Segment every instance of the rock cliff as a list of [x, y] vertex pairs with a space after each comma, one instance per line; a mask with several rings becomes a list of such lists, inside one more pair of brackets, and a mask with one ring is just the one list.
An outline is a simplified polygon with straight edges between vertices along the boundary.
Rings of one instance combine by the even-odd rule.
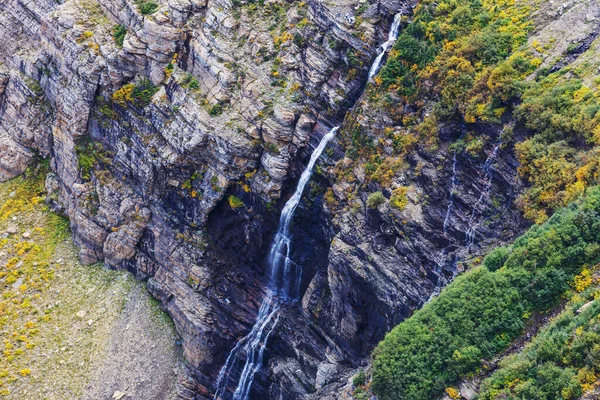
[[[103, 261], [110, 267], [129, 270], [140, 279], [147, 279], [149, 289], [171, 315], [182, 338], [189, 373], [178, 389], [182, 399], [212, 399], [216, 377], [230, 349], [252, 326], [264, 293], [264, 258], [276, 227], [280, 209], [317, 140], [334, 125], [343, 124], [338, 138], [325, 152], [295, 218], [292, 259], [303, 267], [301, 301], [285, 310], [267, 351], [265, 366], [255, 381], [252, 398], [341, 398], [348, 378], [368, 362], [370, 352], [387, 331], [411, 313], [491, 245], [513, 239], [528, 226], [513, 203], [525, 185], [519, 178], [513, 147], [528, 133], [509, 116], [497, 124], [435, 123], [435, 143], [423, 143], [404, 158], [393, 158], [395, 143], [387, 136], [403, 126], [402, 117], [372, 99], [366, 76], [378, 44], [384, 41], [394, 14], [403, 9], [409, 14], [410, 2], [383, 0], [378, 2], [342, 1], [136, 0], [8, 0], [0, 4], [0, 177], [1, 181], [23, 172], [37, 157], [50, 158], [52, 171], [46, 182], [52, 208], [68, 216], [83, 262]], [[348, 155], [354, 142], [380, 147], [387, 161], [375, 171]], [[457, 141], [476, 137], [478, 146], [456, 146]], [[370, 196], [380, 191], [381, 201]]]
[[[22, 172], [38, 157], [50, 158], [53, 172], [46, 181], [51, 206], [70, 217], [74, 238], [84, 262], [103, 260], [111, 267], [128, 269], [141, 279], [149, 279], [149, 290], [164, 303], [182, 336], [185, 355], [190, 365], [190, 379], [180, 391], [183, 398], [210, 397], [217, 372], [233, 342], [251, 325], [262, 295], [262, 254], [272, 232], [280, 198], [299, 169], [309, 141], [340, 120], [361, 93], [376, 44], [382, 41], [393, 14], [403, 5], [397, 2], [368, 3], [260, 2], [173, 0], [160, 2], [119, 0], [27, 1], [11, 0], [0, 5], [0, 33], [4, 43], [0, 48], [0, 179], [8, 179]], [[234, 195], [242, 199], [244, 207], [232, 208], [226, 200]], [[309, 387], [316, 377], [309, 371], [305, 382]]]

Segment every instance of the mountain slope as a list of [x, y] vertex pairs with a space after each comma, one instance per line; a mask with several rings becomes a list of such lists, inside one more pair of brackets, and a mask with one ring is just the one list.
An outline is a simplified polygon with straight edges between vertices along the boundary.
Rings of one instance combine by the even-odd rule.
[[[148, 280], [148, 287], [174, 319], [190, 367], [179, 396], [189, 399], [211, 398], [218, 372], [233, 345], [252, 328], [268, 277], [264, 260], [284, 202], [314, 145], [331, 126], [343, 124], [337, 140], [324, 152], [292, 226], [292, 259], [303, 268], [300, 303], [287, 308], [266, 352], [264, 365], [251, 395], [257, 398], [336, 398], [350, 376], [368, 364], [372, 349], [388, 332], [495, 245], [513, 241], [532, 223], [540, 223], [598, 181], [597, 48], [598, 3], [590, 0], [556, 4], [546, 1], [528, 3], [477, 1], [366, 2], [181, 0], [149, 1], [116, 0], [8, 1], [0, 7], [0, 166], [0, 180], [21, 173], [37, 154], [51, 159], [52, 171], [46, 182], [54, 209], [68, 215], [83, 262], [101, 261]], [[378, 44], [384, 41], [394, 13], [404, 10], [402, 33], [379, 76], [369, 84], [366, 77]]]

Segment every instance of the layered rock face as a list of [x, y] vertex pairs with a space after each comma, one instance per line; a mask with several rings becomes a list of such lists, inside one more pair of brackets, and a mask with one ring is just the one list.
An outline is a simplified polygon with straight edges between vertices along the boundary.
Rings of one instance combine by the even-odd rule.
[[[370, 170], [348, 158], [349, 139], [353, 134], [391, 149], [380, 132], [402, 126], [402, 121], [361, 95], [377, 44], [383, 42], [394, 13], [411, 5], [402, 1], [267, 2], [261, 3], [220, 0], [165, 0], [154, 6], [148, 1], [118, 0], [8, 1], [0, 6], [0, 180], [23, 172], [39, 156], [50, 159], [53, 172], [46, 181], [52, 207], [69, 215], [82, 260], [129, 270], [147, 283], [151, 293], [163, 302], [182, 338], [190, 373], [178, 392], [183, 399], [211, 399], [217, 375], [234, 343], [251, 329], [264, 294], [264, 258], [276, 226], [281, 207], [312, 148], [332, 125], [343, 124], [338, 139], [324, 154], [296, 216], [293, 231], [292, 259], [303, 267], [301, 301], [284, 309], [252, 391], [252, 398], [345, 398], [348, 378], [368, 363], [370, 352], [387, 331], [411, 313], [491, 245], [511, 240], [527, 227], [513, 201], [524, 185], [519, 181], [513, 147], [526, 133], [516, 127], [509, 138], [501, 125], [444, 125], [437, 127], [435, 151], [420, 147], [391, 169], [385, 186], [369, 181]], [[472, 152], [450, 146], [467, 135], [482, 138], [480, 150]], [[403, 193], [401, 208], [390, 205], [397, 188]], [[371, 193], [382, 190], [383, 203], [368, 201]]]
[[[125, 0], [11, 1], [0, 4], [0, 167], [0, 180], [20, 174], [38, 157], [49, 158], [53, 172], [46, 181], [51, 206], [69, 216], [83, 262], [103, 261], [111, 267], [128, 269], [142, 279], [149, 279], [148, 289], [164, 303], [183, 339], [185, 355], [190, 364], [190, 379], [180, 388], [182, 398], [210, 398], [218, 371], [234, 342], [251, 327], [263, 293], [263, 257], [276, 221], [279, 200], [299, 170], [309, 141], [339, 122], [361, 93], [376, 44], [382, 41], [393, 14], [405, 5], [399, 2], [364, 3], [345, 1], [332, 4], [313, 1], [249, 3], [224, 1], [172, 0], [159, 2]], [[299, 388], [287, 389], [292, 396], [313, 392], [318, 372], [308, 369]], [[246, 206], [233, 208], [226, 200], [235, 194]], [[289, 349], [293, 338], [283, 331], [278, 337]], [[315, 221], [316, 230], [329, 231], [328, 224]], [[319, 242], [319, 254], [326, 255], [327, 246]], [[257, 397], [269, 388], [258, 384]], [[311, 341], [314, 333], [307, 327], [306, 340]], [[307, 279], [317, 268], [307, 269]]]

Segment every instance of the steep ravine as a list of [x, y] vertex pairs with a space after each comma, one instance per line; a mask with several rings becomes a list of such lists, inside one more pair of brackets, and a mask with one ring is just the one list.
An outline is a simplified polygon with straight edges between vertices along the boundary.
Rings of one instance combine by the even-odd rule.
[[[405, 8], [408, 19], [411, 2], [396, 1], [362, 2], [269, 1], [264, 4], [221, 0], [161, 0], [153, 13], [143, 14], [134, 0], [9, 0], [0, 4], [0, 175], [2, 181], [21, 173], [39, 155], [51, 160], [52, 172], [46, 182], [53, 208], [69, 217], [82, 262], [104, 261], [109, 267], [128, 270], [144, 281], [173, 318], [188, 363], [187, 374], [177, 389], [182, 399], [212, 399], [218, 373], [231, 347], [252, 328], [269, 280], [264, 258], [277, 228], [279, 214], [315, 146], [331, 126], [343, 124], [339, 134], [320, 159], [291, 227], [294, 244], [292, 258], [303, 267], [300, 304], [285, 309], [266, 351], [264, 367], [256, 376], [250, 398], [344, 398], [349, 377], [368, 364], [372, 349], [390, 329], [404, 319], [490, 247], [512, 240], [529, 226], [513, 203], [525, 186], [518, 177], [514, 146], [530, 133], [508, 116], [499, 124], [440, 124], [435, 152], [425, 146], [411, 153], [386, 186], [368, 181], [366, 170], [346, 157], [354, 131], [375, 142], [381, 132], [402, 125], [398, 118], [371, 101], [369, 91], [360, 98], [377, 45], [385, 40], [394, 13]], [[467, 135], [483, 139], [480, 152], [451, 145]], [[396, 188], [406, 188], [406, 203], [400, 211], [388, 202]], [[379, 190], [387, 200], [373, 208], [366, 205], [371, 194]], [[558, 18], [560, 14], [540, 23], [540, 30]]]

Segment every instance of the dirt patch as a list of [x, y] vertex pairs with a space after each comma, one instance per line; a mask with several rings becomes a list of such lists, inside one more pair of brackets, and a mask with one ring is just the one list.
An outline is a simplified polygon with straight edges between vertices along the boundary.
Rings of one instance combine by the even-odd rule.
[[178, 349], [175, 344], [177, 339], [169, 325], [170, 321], [165, 315], [157, 311], [157, 304], [152, 304], [146, 291], [141, 285], [135, 285], [130, 292], [124, 310], [113, 327], [105, 353], [105, 358], [98, 361], [90, 383], [82, 398], [86, 400], [109, 399], [117, 392], [123, 393], [123, 399], [166, 400], [175, 399], [175, 384], [178, 376], [181, 372], [178, 361]]

